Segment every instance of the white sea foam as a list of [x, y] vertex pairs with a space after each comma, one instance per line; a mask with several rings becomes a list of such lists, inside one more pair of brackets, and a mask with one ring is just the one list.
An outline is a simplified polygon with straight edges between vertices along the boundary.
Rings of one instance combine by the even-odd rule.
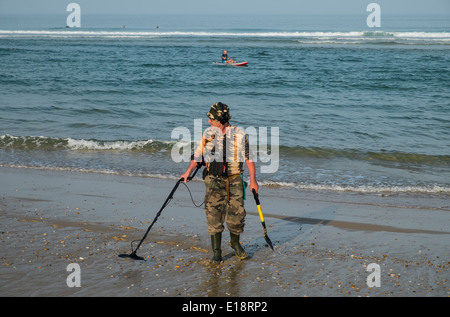
[[[258, 182], [260, 186], [297, 189], [302, 190], [321, 191], [358, 193], [363, 194], [380, 194], [384, 195], [401, 194], [439, 194], [450, 195], [450, 187], [446, 187], [438, 185], [422, 186], [395, 186], [381, 185], [377, 186], [369, 185], [353, 186], [317, 184], [300, 184], [288, 182], [266, 181], [263, 180]], [[48, 166], [36, 166], [16, 164], [4, 164], [0, 163], [0, 167], [6, 167], [30, 169], [47, 170], [72, 172], [91, 173], [102, 174], [119, 175], [133, 177], [147, 177], [173, 180], [178, 179], [177, 176], [171, 174], [167, 175], [156, 173], [146, 172], [148, 173], [138, 172], [123, 171], [108, 169], [98, 169], [92, 168], [70, 167]]]
[[406, 40], [431, 39], [445, 41], [450, 41], [450, 32], [395, 32], [377, 31], [373, 32], [361, 31], [339, 32], [304, 32], [300, 31], [294, 32], [221, 32], [195, 31], [171, 31], [167, 32], [151, 31], [100, 31], [78, 30], [67, 29], [69, 30], [0, 30], [0, 37], [28, 36], [35, 37], [67, 37], [120, 38], [140, 38], [163, 37], [242, 37], [271, 38], [311, 38], [328, 40], [333, 39], [377, 38], [393, 38]]
[[68, 148], [72, 150], [126, 150], [141, 149], [148, 145], [153, 143], [155, 140], [137, 141], [106, 141], [86, 140], [82, 139], [78, 140], [76, 139], [68, 138], [67, 140], [68, 144]]
[[443, 194], [450, 194], [450, 188], [436, 185], [428, 186], [384, 186], [382, 185], [378, 186], [368, 185], [354, 186], [336, 185], [314, 184], [298, 184], [286, 182], [262, 181], [259, 185], [276, 187], [293, 188], [303, 190], [328, 191], [346, 192], [369, 193], [388, 193], [392, 194], [409, 193]]
[[168, 147], [175, 142], [173, 141], [158, 141], [153, 139], [133, 141], [125, 140], [108, 141], [65, 138], [56, 138], [41, 136], [30, 136], [20, 137], [9, 135], [0, 135], [0, 145], [6, 147], [31, 148], [39, 148], [43, 149], [45, 147], [54, 149], [59, 148], [71, 150], [75, 151], [80, 150], [117, 150], [121, 151], [134, 150], [141, 150], [153, 146]]
[[27, 169], [53, 171], [66, 172], [87, 173], [98, 174], [115, 175], [133, 177], [144, 177], [161, 179], [178, 180], [179, 178], [173, 175], [166, 175], [158, 173], [140, 173], [127, 171], [123, 171], [108, 169], [85, 168], [79, 167], [73, 167], [51, 166], [37, 166], [18, 164], [4, 164], [0, 163], [0, 167], [16, 168]]

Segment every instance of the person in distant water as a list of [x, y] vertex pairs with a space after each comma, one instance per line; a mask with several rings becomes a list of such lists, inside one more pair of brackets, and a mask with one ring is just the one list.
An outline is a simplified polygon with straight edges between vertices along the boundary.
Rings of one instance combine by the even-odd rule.
[[235, 61], [234, 60], [229, 58], [227, 52], [227, 50], [224, 50], [224, 52], [222, 56], [222, 63], [235, 63]]
[[198, 163], [204, 162], [206, 166], [204, 177], [206, 189], [205, 200], [205, 210], [208, 233], [211, 237], [211, 244], [213, 252], [212, 262], [221, 263], [222, 257], [221, 240], [225, 222], [230, 233], [230, 244], [239, 259], [245, 259], [248, 255], [239, 242], [244, 228], [246, 212], [244, 208], [245, 190], [247, 184], [243, 181], [244, 161], [250, 174], [250, 190], [257, 192], [259, 187], [255, 175], [255, 164], [252, 158], [248, 139], [243, 130], [231, 125], [229, 121], [231, 117], [229, 108], [225, 103], [217, 102], [211, 106], [207, 116], [211, 127], [206, 129], [186, 171], [181, 176], [186, 182]]

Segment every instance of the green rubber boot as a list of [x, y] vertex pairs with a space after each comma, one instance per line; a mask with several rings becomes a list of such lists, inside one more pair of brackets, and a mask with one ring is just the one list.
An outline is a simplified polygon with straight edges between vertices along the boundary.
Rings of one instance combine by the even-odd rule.
[[231, 246], [234, 250], [237, 257], [242, 260], [246, 258], [247, 258], [247, 254], [243, 248], [242, 247], [239, 241], [240, 236], [232, 233], [230, 231], [230, 242]]
[[213, 258], [210, 260], [213, 262], [220, 263], [222, 260], [222, 256], [221, 243], [222, 233], [218, 233], [214, 235], [211, 235], [211, 242], [213, 253]]

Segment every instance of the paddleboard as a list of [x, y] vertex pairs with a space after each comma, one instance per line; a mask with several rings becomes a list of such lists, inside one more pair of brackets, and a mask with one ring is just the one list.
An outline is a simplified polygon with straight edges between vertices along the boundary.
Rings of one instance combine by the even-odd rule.
[[239, 66], [237, 67], [244, 66], [248, 66], [248, 62], [231, 63], [214, 62], [212, 63], [216, 65], [231, 66]]

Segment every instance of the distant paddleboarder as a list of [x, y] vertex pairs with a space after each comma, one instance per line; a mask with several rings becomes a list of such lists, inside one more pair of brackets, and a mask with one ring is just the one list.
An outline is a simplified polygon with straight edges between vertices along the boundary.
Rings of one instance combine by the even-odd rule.
[[222, 63], [235, 63], [236, 61], [228, 57], [227, 50], [224, 50], [222, 57]]

